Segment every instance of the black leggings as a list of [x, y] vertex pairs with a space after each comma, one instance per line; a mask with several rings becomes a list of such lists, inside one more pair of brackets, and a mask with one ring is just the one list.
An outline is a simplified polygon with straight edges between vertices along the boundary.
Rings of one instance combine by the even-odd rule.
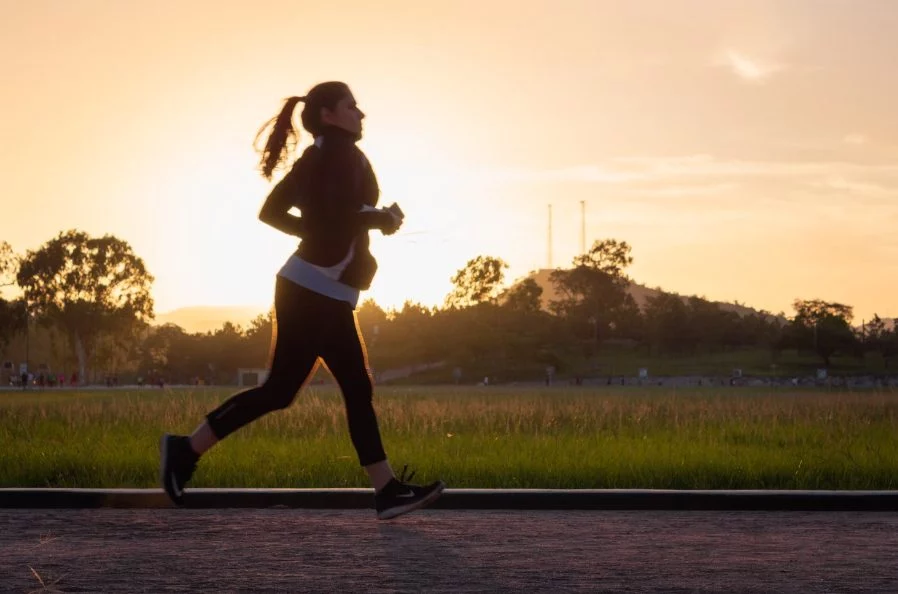
[[272, 411], [287, 408], [316, 367], [319, 356], [323, 360], [339, 385], [345, 402], [350, 436], [362, 467], [386, 459], [372, 402], [373, 390], [364, 347], [350, 304], [315, 293], [278, 276], [275, 291], [275, 311], [274, 346], [269, 375], [262, 385], [234, 395], [206, 416], [215, 437], [221, 439], [254, 420]]

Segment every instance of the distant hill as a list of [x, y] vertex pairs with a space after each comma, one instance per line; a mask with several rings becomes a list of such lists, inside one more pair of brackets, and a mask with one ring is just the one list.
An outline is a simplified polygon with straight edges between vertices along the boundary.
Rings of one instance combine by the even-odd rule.
[[[543, 308], [548, 310], [549, 302], [559, 298], [550, 277], [554, 269], [540, 269], [519, 280], [518, 283], [531, 277], [543, 290], [541, 298]], [[640, 309], [644, 309], [649, 298], [659, 295], [661, 291], [657, 289], [653, 289], [637, 283], [629, 283], [628, 291]], [[750, 307], [731, 303], [711, 301], [719, 306], [722, 310], [735, 312], [741, 316], [761, 313]], [[681, 296], [684, 301], [690, 296]], [[785, 322], [785, 319], [774, 316]]]
[[174, 324], [179, 326], [189, 333], [203, 333], [217, 330], [223, 326], [226, 321], [246, 328], [252, 320], [259, 315], [267, 312], [256, 307], [248, 306], [190, 306], [156, 314], [155, 325]]

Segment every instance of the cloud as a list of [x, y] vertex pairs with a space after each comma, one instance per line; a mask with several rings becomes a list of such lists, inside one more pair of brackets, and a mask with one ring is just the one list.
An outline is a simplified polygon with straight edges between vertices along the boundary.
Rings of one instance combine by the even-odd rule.
[[843, 139], [843, 143], [851, 145], [862, 145], [867, 144], [868, 140], [867, 136], [860, 134], [847, 134]]
[[484, 171], [473, 174], [478, 181], [496, 183], [526, 183], [559, 182], [619, 183], [636, 181], [646, 178], [647, 174], [643, 172], [630, 172], [623, 170], [614, 170], [595, 165], [583, 165], [552, 169], [506, 169], [490, 171]]
[[707, 154], [661, 157], [635, 157], [611, 159], [600, 163], [551, 169], [509, 169], [481, 172], [468, 179], [476, 185], [583, 183], [614, 187], [633, 196], [656, 197], [694, 197], [719, 195], [748, 187], [763, 188], [770, 198], [775, 197], [766, 191], [786, 188], [822, 191], [879, 199], [898, 198], [898, 165], [862, 163], [832, 160], [810, 161], [764, 161], [719, 159]]
[[821, 189], [833, 190], [838, 192], [873, 198], [898, 198], [898, 186], [894, 187], [888, 187], [878, 183], [868, 182], [862, 182], [841, 177], [832, 177], [822, 182], [814, 182], [809, 185]]
[[881, 165], [863, 164], [846, 161], [772, 161], [722, 160], [706, 154], [682, 156], [614, 159], [605, 169], [613, 172], [617, 166], [636, 178], [691, 177], [744, 177], [748, 178], [830, 176], [837, 174], [849, 177], [881, 176], [898, 178], [898, 165]]
[[740, 186], [734, 183], [711, 183], [709, 184], [675, 185], [667, 185], [651, 187], [641, 187], [627, 189], [625, 193], [633, 195], [648, 197], [671, 197], [669, 198], [715, 196], [733, 191]]
[[757, 84], [763, 83], [774, 74], [785, 69], [785, 65], [774, 63], [765, 63], [757, 58], [747, 56], [745, 53], [730, 49], [723, 52], [722, 56], [718, 59], [717, 63], [728, 68], [738, 77], [744, 81]]

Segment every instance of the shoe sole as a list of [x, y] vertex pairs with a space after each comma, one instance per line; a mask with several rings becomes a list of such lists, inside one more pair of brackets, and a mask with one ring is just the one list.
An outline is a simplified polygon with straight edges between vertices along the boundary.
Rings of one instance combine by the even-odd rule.
[[166, 481], [166, 467], [168, 459], [168, 445], [169, 439], [172, 435], [165, 433], [160, 440], [160, 449], [161, 461], [159, 475], [160, 484], [166, 494], [173, 503], [180, 505], [183, 503], [183, 498], [176, 498], [170, 490]]
[[390, 508], [377, 514], [378, 520], [388, 520], [412, 511], [423, 508], [432, 503], [440, 497], [445, 488], [445, 484], [440, 482], [439, 486], [424, 498], [415, 502], [406, 505]]

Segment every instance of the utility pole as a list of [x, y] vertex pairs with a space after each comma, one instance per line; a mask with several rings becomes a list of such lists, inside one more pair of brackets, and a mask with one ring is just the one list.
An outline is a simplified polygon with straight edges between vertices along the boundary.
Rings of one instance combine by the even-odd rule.
[[585, 201], [581, 200], [580, 202], [581, 208], [581, 247], [580, 251], [582, 255], [586, 255], [586, 241], [585, 236], [586, 232], [585, 219]]
[[30, 374], [30, 313], [27, 302], [23, 298], [23, 302], [25, 311], [25, 320], [26, 346], [26, 369]]
[[552, 270], [552, 206], [550, 203], [548, 206], [548, 220], [547, 243], [547, 252], [548, 268]]

